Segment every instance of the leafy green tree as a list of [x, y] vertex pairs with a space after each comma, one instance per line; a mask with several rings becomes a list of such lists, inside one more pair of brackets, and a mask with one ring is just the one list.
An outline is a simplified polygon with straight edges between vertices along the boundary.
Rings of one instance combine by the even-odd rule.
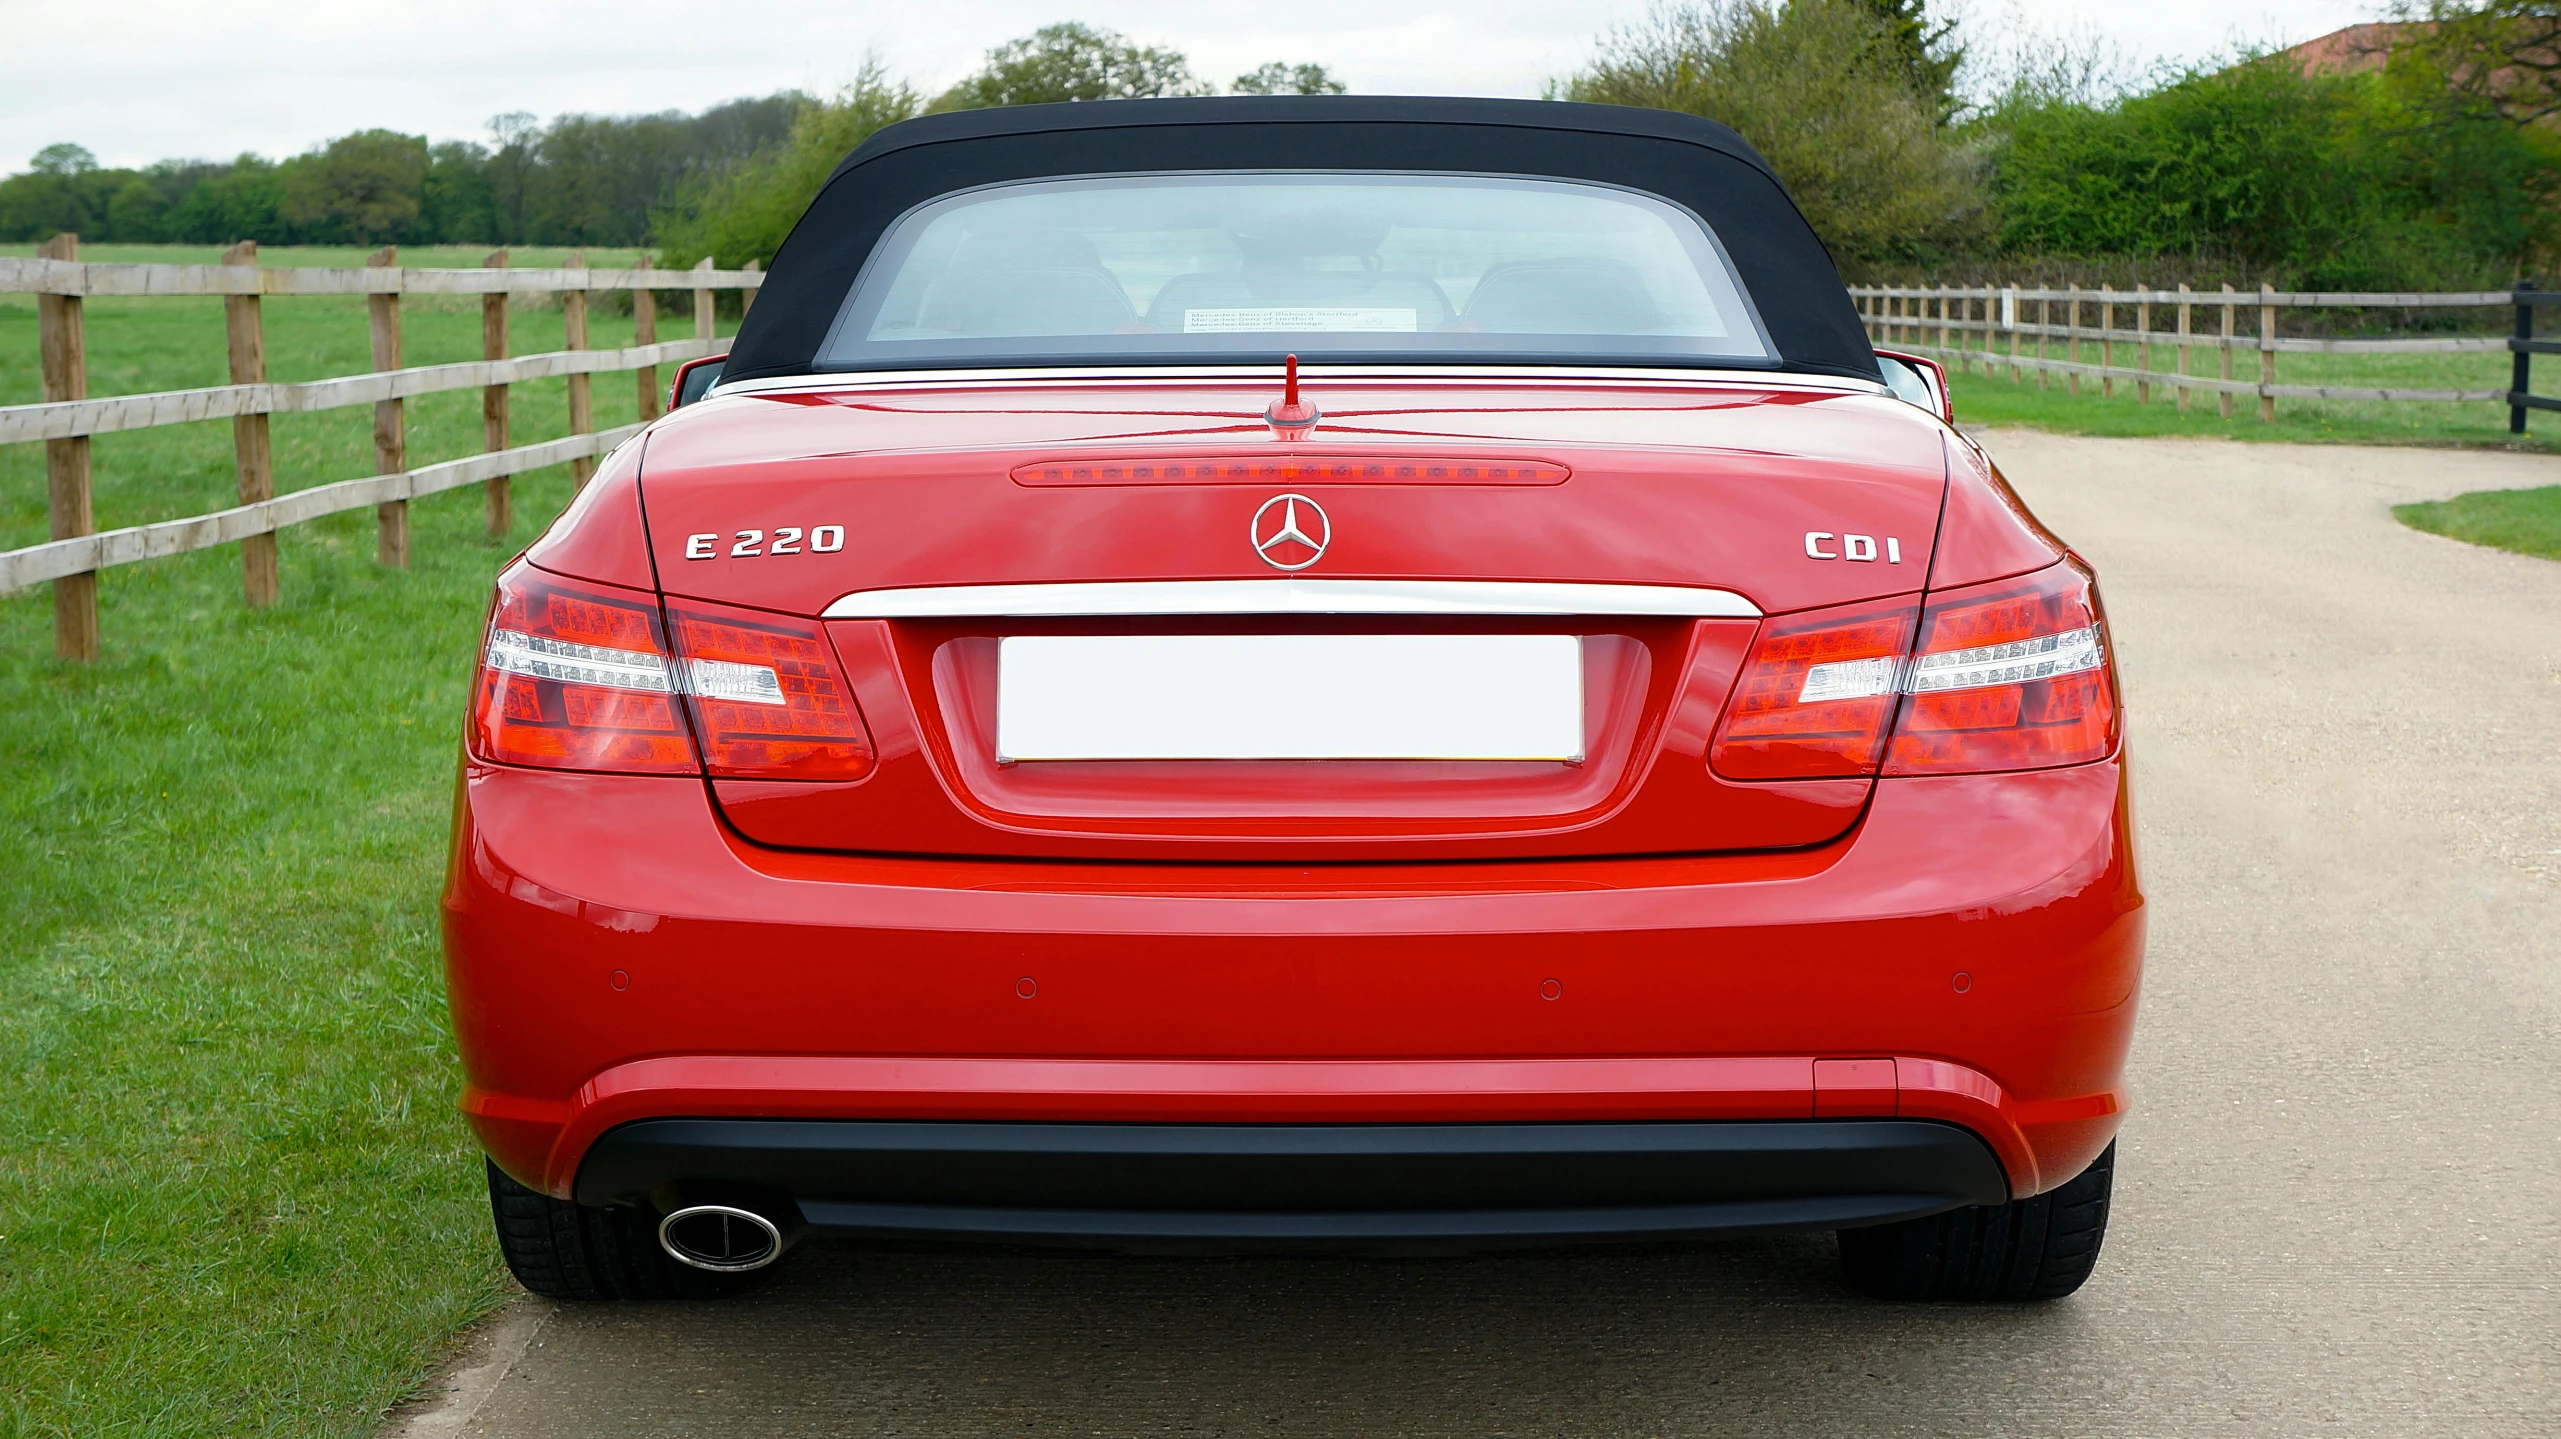
[[2016, 254], [2219, 256], [2249, 272], [2316, 289], [2475, 288], [2498, 281], [2552, 247], [2561, 222], [2561, 157], [2495, 112], [2444, 88], [2390, 75], [2317, 76], [2267, 57], [2216, 70], [2185, 73], [2145, 93], [2098, 105], [2051, 102], [2011, 106], [1992, 118], [2000, 133], [1994, 169], [2002, 217], [2001, 244]]
[[161, 221], [166, 239], [205, 244], [226, 244], [244, 238], [281, 241], [287, 233], [279, 216], [280, 197], [276, 165], [258, 156], [244, 154], [231, 164], [203, 177], [172, 205]]
[[116, 241], [129, 243], [158, 241], [162, 238], [161, 221], [168, 204], [147, 176], [135, 173], [118, 186], [108, 201], [105, 212], [107, 235]]
[[1319, 95], [1348, 93], [1348, 86], [1335, 78], [1321, 64], [1303, 63], [1292, 65], [1276, 61], [1266, 63], [1255, 70], [1236, 77], [1230, 86], [1231, 93], [1257, 95]]
[[486, 125], [494, 143], [483, 171], [489, 186], [496, 228], [491, 240], [501, 243], [523, 243], [527, 238], [528, 201], [533, 189], [540, 129], [536, 116], [523, 110], [493, 116]]
[[42, 148], [31, 159], [30, 170], [37, 174], [64, 178], [80, 176], [99, 169], [94, 154], [84, 147], [73, 143], [55, 143]]
[[2455, 93], [2489, 107], [2522, 126], [2561, 120], [2561, 0], [2402, 0], [2395, 10], [2403, 19], [2423, 22], [2414, 43], [2400, 48], [2394, 59], [2419, 62]]
[[488, 154], [484, 147], [470, 142], [445, 142], [432, 146], [421, 192], [421, 208], [414, 238], [429, 243], [499, 243], [500, 231], [488, 169]]
[[1137, 46], [1118, 33], [1073, 22], [1047, 26], [990, 50], [981, 68], [934, 99], [929, 109], [936, 111], [1057, 102], [1209, 94], [1193, 76], [1186, 58], [1176, 50]]
[[68, 231], [94, 239], [106, 239], [107, 210], [114, 193], [131, 172], [100, 170], [90, 151], [73, 143], [49, 144], [32, 158], [28, 171], [0, 182], [0, 239], [39, 240]]
[[707, 256], [732, 269], [751, 259], [768, 264], [838, 162], [875, 131], [918, 114], [921, 101], [913, 90], [891, 78], [876, 58], [867, 60], [853, 82], [829, 100], [806, 104], [796, 118], [788, 142], [727, 169], [697, 176], [652, 217], [662, 263], [679, 269]]
[[1937, 108], [1943, 122], [1953, 117], [1961, 106], [1953, 84], [1967, 53], [1960, 40], [1958, 23], [1952, 19], [1934, 21], [1927, 13], [1927, 0], [1855, 0], [1876, 17], [1886, 49], [1915, 92], [1929, 99]]
[[796, 91], [758, 99], [734, 101], [692, 117], [677, 112], [621, 117], [570, 115], [557, 118], [535, 138], [523, 184], [521, 237], [539, 244], [640, 244], [649, 234], [650, 214], [689, 180], [739, 163], [786, 140], [797, 115], [811, 102]]
[[1681, 110], [1721, 121], [1735, 128], [1769, 160], [1817, 232], [1839, 257], [1858, 260], [1915, 259], [1969, 245], [1987, 226], [1987, 196], [1978, 152], [1942, 127], [1936, 102], [1914, 88], [1905, 56], [1873, 6], [1860, 0], [1704, 0], [1657, 7], [1646, 20], [1605, 37], [1596, 60], [1563, 90], [1570, 99]]
[[377, 128], [345, 136], [283, 166], [278, 216], [304, 239], [321, 242], [372, 244], [405, 238], [413, 231], [421, 211], [430, 151], [426, 139]]

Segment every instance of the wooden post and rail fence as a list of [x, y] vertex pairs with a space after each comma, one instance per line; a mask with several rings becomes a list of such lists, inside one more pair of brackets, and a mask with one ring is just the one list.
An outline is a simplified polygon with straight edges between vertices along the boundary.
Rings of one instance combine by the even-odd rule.
[[[81, 264], [75, 236], [47, 240], [34, 259], [0, 258], [0, 292], [37, 295], [44, 403], [0, 407], [0, 442], [46, 444], [51, 541], [0, 553], [0, 593], [52, 581], [58, 656], [88, 661], [99, 653], [98, 570], [235, 542], [241, 546], [244, 596], [251, 605], [272, 604], [281, 593], [276, 531], [320, 516], [371, 506], [377, 512], [378, 558], [385, 566], [408, 567], [410, 499], [470, 484], [485, 486], [489, 534], [505, 535], [511, 523], [510, 476], [566, 462], [582, 487], [601, 457], [642, 426], [595, 429], [591, 384], [599, 373], [635, 372], [642, 425], [659, 414], [658, 367], [716, 353], [714, 293], [734, 288], [749, 302], [764, 278], [752, 261], [744, 270], [589, 269], [579, 253], [565, 269], [512, 269], [503, 249], [477, 269], [405, 269], [387, 247], [361, 268], [264, 268], [252, 241], [233, 246], [217, 265]], [[92, 436], [224, 418], [232, 420], [238, 505], [207, 514], [97, 533], [89, 481]], [[90, 398], [82, 305], [90, 296], [222, 296], [231, 384], [211, 388]], [[268, 296], [365, 295], [372, 347], [370, 373], [298, 383], [268, 382], [261, 305]], [[371, 405], [376, 473], [278, 494], [268, 417]], [[482, 360], [404, 368], [400, 320], [403, 295], [481, 295]], [[406, 455], [406, 399], [468, 388], [482, 390], [483, 453], [413, 468]], [[510, 435], [509, 386], [566, 376], [571, 433], [561, 439], [515, 446]], [[565, 350], [510, 356], [508, 300], [528, 294], [558, 294], [564, 308]], [[636, 343], [619, 351], [588, 349], [587, 298], [596, 291], [631, 291]], [[692, 291], [695, 333], [688, 339], [657, 339], [656, 291]]]
[[[596, 373], [635, 372], [642, 425], [659, 413], [658, 367], [714, 353], [714, 291], [735, 288], [749, 301], [764, 278], [752, 263], [741, 271], [586, 268], [582, 254], [564, 269], [512, 269], [503, 249], [477, 269], [403, 269], [387, 247], [362, 268], [261, 268], [253, 241], [234, 246], [218, 265], [81, 264], [75, 236], [48, 240], [34, 260], [0, 258], [0, 292], [37, 295], [45, 402], [0, 408], [0, 442], [46, 444], [51, 541], [0, 553], [0, 593], [52, 581], [58, 655], [94, 659], [99, 643], [96, 573], [108, 567], [238, 542], [247, 602], [268, 605], [280, 596], [276, 531], [326, 514], [374, 506], [381, 564], [407, 567], [409, 499], [474, 483], [485, 486], [489, 533], [508, 533], [511, 476], [565, 462], [583, 486], [601, 456], [641, 427], [595, 431], [591, 388]], [[2091, 379], [2108, 395], [2124, 380], [2143, 404], [2162, 386], [2186, 409], [2194, 391], [2214, 394], [2226, 419], [2236, 396], [2255, 396], [2264, 422], [2282, 398], [2507, 404], [2516, 434], [2530, 409], [2561, 410], [2561, 399], [2531, 394], [2530, 357], [2561, 352], [2561, 341], [2536, 338], [2535, 310], [2561, 303], [2561, 292], [2359, 293], [2240, 291], [2003, 287], [1851, 289], [1873, 341], [1990, 375], [2062, 377], [2075, 395]], [[87, 296], [223, 296], [231, 384], [201, 389], [91, 399], [81, 311]], [[231, 418], [239, 505], [207, 514], [97, 533], [91, 506], [89, 444], [92, 435]], [[374, 371], [287, 385], [266, 380], [261, 304], [267, 296], [366, 295]], [[2508, 389], [2433, 390], [2279, 384], [2279, 353], [2495, 353], [2514, 356]], [[376, 474], [277, 494], [268, 416], [358, 406], [373, 407]], [[2513, 335], [2378, 339], [2289, 337], [2278, 334], [2279, 309], [2514, 307]], [[481, 295], [483, 356], [479, 362], [403, 367], [399, 306], [403, 294]], [[437, 464], [408, 466], [405, 400], [472, 387], [483, 391], [483, 453]], [[510, 438], [509, 386], [565, 376], [571, 434], [519, 447]], [[565, 350], [511, 357], [507, 300], [521, 294], [559, 294], [564, 309]], [[588, 296], [613, 289], [633, 293], [634, 346], [610, 352], [588, 349]], [[657, 340], [656, 292], [692, 291], [694, 337]], [[2193, 374], [2195, 350], [2214, 352], [2218, 374]], [[2242, 352], [2258, 354], [2255, 380], [2234, 373]], [[2156, 346], [2172, 353], [2170, 370], [2154, 366]], [[2131, 348], [2136, 364], [2119, 365], [2119, 346]]]
[[[2511, 433], [2524, 434], [2529, 409], [2561, 410], [2561, 399], [2531, 393], [2530, 356], [2561, 353], [2561, 342], [2535, 338], [2535, 311], [2561, 303], [2561, 293], [2520, 286], [2508, 291], [2399, 293], [2240, 291], [2227, 284], [2219, 290], [2003, 287], [1852, 287], [1851, 292], [1874, 344], [1934, 358], [1961, 372], [2001, 373], [2017, 384], [2032, 373], [2042, 389], [2060, 375], [2075, 396], [2089, 379], [2111, 398], [2119, 381], [2132, 383], [2138, 403], [2152, 403], [2155, 386], [2174, 391], [2178, 408], [2189, 409], [2193, 391], [2214, 394], [2223, 419], [2231, 419], [2235, 396], [2257, 398], [2260, 421], [2273, 423], [2280, 398], [2508, 405]], [[2513, 357], [2510, 385], [2503, 389], [2429, 389], [2280, 384], [2278, 354], [2435, 354], [2508, 351]], [[2280, 335], [2278, 317], [2282, 309], [2430, 308], [2514, 308], [2515, 333], [2504, 336], [2435, 336], [2408, 338], [2326, 338]], [[2193, 374], [2196, 350], [2214, 354], [2216, 375]], [[2256, 353], [2256, 378], [2235, 376], [2237, 355]], [[2171, 369], [2155, 367], [2156, 348], [2170, 353]], [[2130, 349], [2133, 365], [2118, 363]]]

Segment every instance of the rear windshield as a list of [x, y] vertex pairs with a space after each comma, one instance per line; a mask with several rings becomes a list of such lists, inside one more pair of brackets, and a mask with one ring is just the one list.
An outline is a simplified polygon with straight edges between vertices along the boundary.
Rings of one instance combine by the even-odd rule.
[[909, 212], [883, 237], [815, 361], [824, 370], [1095, 360], [1181, 362], [1280, 355], [1494, 361], [1564, 359], [1769, 365], [1776, 357], [1720, 245], [1695, 214], [1648, 195], [1594, 184], [1464, 175], [1254, 172], [1111, 176], [1002, 185], [947, 196]]

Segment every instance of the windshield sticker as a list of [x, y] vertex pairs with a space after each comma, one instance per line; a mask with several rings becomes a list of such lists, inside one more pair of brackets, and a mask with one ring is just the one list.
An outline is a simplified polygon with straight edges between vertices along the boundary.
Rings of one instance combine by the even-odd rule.
[[1371, 308], [1258, 307], [1252, 308], [1194, 308], [1184, 310], [1184, 333], [1289, 331], [1298, 332], [1413, 332], [1418, 330], [1418, 311], [1412, 308]]

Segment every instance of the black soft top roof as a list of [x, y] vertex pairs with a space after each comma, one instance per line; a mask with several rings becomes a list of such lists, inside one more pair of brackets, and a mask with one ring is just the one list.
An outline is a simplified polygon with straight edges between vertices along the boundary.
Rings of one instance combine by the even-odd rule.
[[876, 132], [837, 167], [776, 255], [768, 278], [734, 342], [723, 381], [806, 373], [867, 259], [890, 225], [913, 207], [946, 194], [991, 184], [1067, 176], [1197, 170], [1300, 170], [1439, 171], [1591, 180], [1646, 191], [1693, 210], [1711, 225], [1740, 274], [1786, 369], [1876, 379], [1880, 373], [1866, 334], [1829, 255], [1759, 154], [1725, 125], [1677, 112], [1557, 102], [1420, 97], [1312, 96], [1107, 101], [996, 108], [924, 116]]

